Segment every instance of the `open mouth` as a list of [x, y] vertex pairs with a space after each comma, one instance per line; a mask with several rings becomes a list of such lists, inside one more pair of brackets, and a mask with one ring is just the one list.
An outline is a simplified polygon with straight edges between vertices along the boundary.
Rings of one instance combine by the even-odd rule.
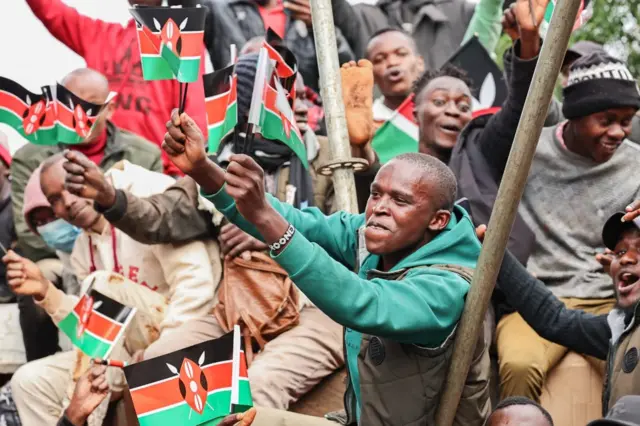
[[618, 275], [618, 282], [617, 287], [620, 294], [627, 294], [633, 289], [640, 279], [640, 276], [634, 273], [628, 272], [623, 272]]
[[402, 80], [403, 80], [403, 73], [401, 70], [397, 69], [392, 69], [391, 71], [387, 72], [386, 77], [387, 80], [393, 83], [396, 83]]
[[462, 129], [458, 126], [453, 124], [444, 124], [439, 126], [442, 131], [446, 133], [453, 134], [459, 134], [461, 130]]

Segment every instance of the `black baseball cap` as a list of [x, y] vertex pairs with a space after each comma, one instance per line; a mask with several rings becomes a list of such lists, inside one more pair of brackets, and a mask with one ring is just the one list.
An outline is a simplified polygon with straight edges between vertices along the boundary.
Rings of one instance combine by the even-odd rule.
[[616, 212], [606, 222], [602, 231], [602, 238], [605, 246], [611, 250], [614, 250], [623, 232], [634, 227], [640, 229], [640, 217], [639, 217], [632, 221], [628, 222], [622, 222], [621, 219], [627, 213], [621, 212]]
[[605, 418], [590, 422], [587, 426], [640, 426], [640, 396], [636, 395], [628, 395], [619, 399], [609, 412]]
[[599, 52], [600, 53], [605, 53], [603, 46], [597, 43], [591, 41], [583, 40], [579, 41], [569, 48], [567, 50], [563, 62], [563, 66], [570, 61], [574, 61], [580, 57], [587, 56], [593, 53]]

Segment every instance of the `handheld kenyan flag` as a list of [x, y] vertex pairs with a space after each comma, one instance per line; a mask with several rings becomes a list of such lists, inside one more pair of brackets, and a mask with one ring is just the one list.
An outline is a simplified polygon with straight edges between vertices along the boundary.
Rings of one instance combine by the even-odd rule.
[[233, 131], [238, 121], [237, 112], [237, 77], [234, 73], [234, 64], [223, 69], [203, 76], [203, 80], [205, 93], [205, 105], [207, 117], [209, 140], [208, 152], [212, 154], [216, 153], [223, 138]]
[[297, 75], [297, 61], [295, 55], [287, 48], [283, 44], [283, 40], [269, 27], [262, 47], [266, 49], [270, 59], [275, 61], [275, 71], [283, 86], [289, 95], [290, 105], [293, 105], [295, 98], [295, 82]]
[[[58, 325], [58, 328], [66, 334], [74, 345], [80, 349], [88, 356], [94, 358], [107, 358], [117, 342], [120, 338], [136, 312], [135, 308], [127, 307], [91, 288], [87, 293], [83, 295], [70, 314], [65, 317]], [[83, 311], [86, 306], [91, 306], [91, 310], [88, 314]], [[88, 319], [85, 326], [81, 320]], [[82, 331], [79, 337], [78, 330]]]
[[144, 80], [162, 80], [175, 78], [182, 83], [194, 82], [198, 79], [201, 55], [203, 50], [203, 41], [205, 17], [205, 9], [199, 6], [195, 7], [143, 7], [137, 6], [130, 10], [137, 23], [137, 32]]
[[179, 425], [217, 425], [226, 415], [245, 411], [253, 405], [240, 329], [237, 325], [233, 331], [217, 339], [208, 341], [168, 354], [125, 367], [124, 371], [140, 426]]
[[398, 108], [389, 120], [384, 123], [375, 133], [372, 142], [372, 146], [382, 164], [386, 163], [394, 157], [401, 154], [411, 152], [418, 152], [418, 147], [419, 137], [418, 126], [414, 118], [414, 109], [413, 94], [411, 94]]
[[7, 78], [0, 77], [0, 123], [4, 123], [18, 131], [23, 137], [33, 143], [43, 145], [54, 145], [58, 143], [56, 129], [54, 105], [53, 98], [49, 87], [44, 87], [41, 94], [32, 93], [17, 83]]
[[302, 136], [296, 124], [295, 117], [290, 105], [284, 89], [277, 78], [273, 77], [270, 84], [265, 86], [262, 101], [257, 107], [261, 108], [259, 126], [262, 136], [267, 139], [276, 140], [280, 141], [292, 149], [301, 161], [304, 167], [308, 170], [308, 163], [306, 149]]
[[110, 101], [114, 94], [110, 94], [107, 102], [103, 105], [96, 104], [83, 100], [58, 83], [56, 89], [56, 116], [57, 142], [68, 144], [77, 144], [82, 142], [90, 133], [92, 128], [104, 106]]

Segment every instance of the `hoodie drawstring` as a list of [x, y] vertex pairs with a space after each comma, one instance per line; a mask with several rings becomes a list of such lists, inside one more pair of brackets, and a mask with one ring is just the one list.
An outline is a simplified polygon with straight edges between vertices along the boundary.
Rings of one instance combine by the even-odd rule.
[[[120, 273], [120, 267], [117, 255], [117, 242], [115, 228], [113, 225], [110, 225], [111, 232], [112, 246], [112, 252], [114, 265], [113, 272]], [[89, 236], [90, 264], [91, 262], [90, 269], [90, 273], [94, 273], [97, 269], [95, 264], [95, 260], [93, 248], [92, 238], [93, 237]]]

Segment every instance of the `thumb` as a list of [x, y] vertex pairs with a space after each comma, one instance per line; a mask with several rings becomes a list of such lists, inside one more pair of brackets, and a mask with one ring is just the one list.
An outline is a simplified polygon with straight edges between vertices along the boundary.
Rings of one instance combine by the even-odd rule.
[[195, 137], [200, 137], [201, 132], [198, 126], [192, 118], [188, 114], [184, 113], [180, 116], [181, 127], [186, 136], [191, 139]]

